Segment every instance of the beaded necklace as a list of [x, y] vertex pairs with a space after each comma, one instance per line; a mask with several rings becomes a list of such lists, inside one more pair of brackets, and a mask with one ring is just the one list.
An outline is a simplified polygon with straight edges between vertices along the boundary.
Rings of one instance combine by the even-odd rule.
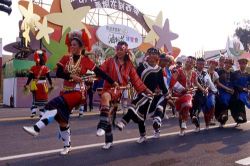
[[81, 68], [80, 64], [81, 60], [81, 55], [79, 58], [76, 63], [74, 61], [72, 56], [71, 56], [69, 61], [66, 67], [67, 71], [72, 74], [77, 74], [77, 76], [80, 72], [80, 68]]
[[192, 76], [191, 78], [192, 74], [192, 70], [191, 69], [188, 73], [184, 68], [183, 71], [183, 72], [185, 76], [186, 80], [186, 88], [191, 88], [192, 84], [191, 86], [191, 80]]

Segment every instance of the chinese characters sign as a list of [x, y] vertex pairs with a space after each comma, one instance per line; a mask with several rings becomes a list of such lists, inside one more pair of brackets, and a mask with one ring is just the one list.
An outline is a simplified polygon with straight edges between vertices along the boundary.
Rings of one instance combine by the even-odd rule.
[[123, 12], [127, 14], [133, 18], [141, 24], [144, 29], [148, 32], [150, 30], [148, 26], [145, 22], [143, 17], [143, 13], [140, 12], [137, 8], [130, 4], [122, 0], [71, 0], [72, 5], [74, 9], [76, 9], [85, 6], [89, 6], [92, 8], [108, 8], [116, 10]]
[[131, 28], [123, 25], [113, 24], [108, 24], [110, 25], [106, 25], [99, 28], [98, 29], [96, 33], [100, 41], [101, 41], [105, 44], [111, 47], [115, 47], [119, 41], [124, 41], [128, 43], [128, 46], [131, 50], [131, 48], [135, 48], [139, 46], [142, 42], [142, 38], [140, 34], [138, 32]]

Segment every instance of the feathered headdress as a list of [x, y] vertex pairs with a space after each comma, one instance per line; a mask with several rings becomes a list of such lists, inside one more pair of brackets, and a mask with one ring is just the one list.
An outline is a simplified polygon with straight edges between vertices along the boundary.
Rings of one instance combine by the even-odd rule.
[[46, 50], [36, 50], [34, 54], [34, 62], [35, 60], [36, 64], [39, 64], [41, 60], [41, 56], [43, 58], [44, 62], [45, 63], [46, 63], [48, 58], [46, 52]]
[[70, 51], [71, 42], [73, 39], [77, 39], [80, 43], [81, 42], [82, 45], [84, 45], [88, 52], [89, 50], [90, 52], [91, 48], [88, 35], [87, 34], [85, 31], [86, 30], [75, 30], [70, 32], [66, 35], [65, 43], [68, 47], [68, 51]]

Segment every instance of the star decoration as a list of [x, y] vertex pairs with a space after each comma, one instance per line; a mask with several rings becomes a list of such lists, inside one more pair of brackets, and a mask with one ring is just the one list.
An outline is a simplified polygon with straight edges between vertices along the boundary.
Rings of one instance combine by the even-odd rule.
[[153, 20], [145, 15], [143, 15], [144, 19], [148, 26], [149, 26], [150, 30], [147, 35], [145, 39], [144, 40], [145, 43], [153, 43], [151, 44], [155, 45], [155, 40], [158, 40], [159, 38], [158, 36], [153, 29], [153, 25], [158, 25], [156, 26], [162, 27], [162, 21], [163, 17], [162, 14], [162, 10], [157, 16], [155, 20]]
[[[33, 57], [34, 49], [39, 48], [40, 46], [40, 41], [36, 40], [35, 36], [36, 35], [30, 32], [32, 31], [29, 31], [29, 35], [28, 38], [30, 38], [30, 43], [29, 41], [28, 46], [25, 46], [25, 41], [24, 39], [24, 44], [22, 41], [18, 41], [5, 45], [3, 49], [6, 51], [10, 52], [14, 54], [15, 54], [15, 58], [25, 58], [25, 59], [33, 61]], [[19, 21], [19, 31], [21, 31], [21, 27], [22, 21]], [[50, 55], [49, 51], [47, 54], [48, 55]], [[23, 32], [22, 30], [22, 33], [26, 33], [28, 32]], [[19, 52], [23, 51], [22, 52], [22, 53]]]
[[154, 25], [153, 26], [154, 31], [156, 32], [159, 37], [159, 39], [156, 44], [156, 47], [160, 49], [162, 46], [167, 48], [168, 51], [172, 53], [172, 46], [171, 41], [177, 38], [178, 38], [178, 34], [171, 32], [169, 28], [169, 21], [170, 20], [166, 19], [164, 25], [164, 27], [162, 28], [158, 26]]
[[42, 24], [38, 22], [37, 21], [36, 25], [39, 30], [39, 32], [37, 34], [36, 39], [39, 40], [44, 37], [45, 41], [48, 43], [50, 42], [49, 35], [50, 34], [54, 32], [54, 29], [47, 26], [47, 19], [48, 18], [44, 17], [43, 22]]
[[25, 39], [25, 46], [27, 47], [28, 46], [28, 42], [30, 42], [30, 35], [29, 37], [30, 28], [28, 25], [26, 28], [25, 26], [25, 31], [22, 33], [24, 34], [22, 34]]
[[23, 23], [22, 21], [21, 29], [24, 30], [23, 35], [23, 36], [25, 39], [25, 44], [27, 48], [28, 42], [30, 42], [29, 32], [30, 30], [34, 30], [35, 28], [35, 24], [40, 21], [40, 16], [36, 14], [33, 13], [33, 5], [32, 1], [30, 1], [28, 7], [28, 9], [27, 9], [24, 7], [20, 5], [19, 4], [19, 9], [24, 18]]
[[21, 13], [24, 18], [23, 23], [22, 21], [21, 29], [24, 30], [26, 26], [27, 28], [29, 25], [30, 29], [34, 29], [35, 27], [35, 23], [36, 23], [40, 20], [40, 16], [34, 13], [33, 12], [33, 4], [31, 0], [30, 1], [28, 7], [28, 9], [27, 9], [21, 5], [19, 5], [19, 9]]
[[61, 0], [61, 6], [62, 12], [60, 13], [54, 13], [47, 15], [48, 19], [48, 21], [57, 25], [59, 25], [63, 27], [62, 32], [63, 34], [67, 28], [70, 27], [71, 30], [80, 30], [84, 28], [89, 36], [90, 34], [85, 26], [81, 21], [87, 14], [91, 8], [90, 6], [85, 6], [74, 10], [69, 0]]

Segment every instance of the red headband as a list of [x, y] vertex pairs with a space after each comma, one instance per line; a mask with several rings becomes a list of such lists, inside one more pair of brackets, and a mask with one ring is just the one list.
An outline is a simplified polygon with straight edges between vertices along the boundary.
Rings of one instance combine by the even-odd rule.
[[123, 45], [118, 45], [116, 46], [116, 50], [117, 50], [121, 49], [126, 51], [128, 49], [128, 45], [127, 47], [124, 43]]
[[207, 64], [215, 64], [217, 67], [218, 63], [216, 60], [211, 60], [207, 62], [209, 63]]

